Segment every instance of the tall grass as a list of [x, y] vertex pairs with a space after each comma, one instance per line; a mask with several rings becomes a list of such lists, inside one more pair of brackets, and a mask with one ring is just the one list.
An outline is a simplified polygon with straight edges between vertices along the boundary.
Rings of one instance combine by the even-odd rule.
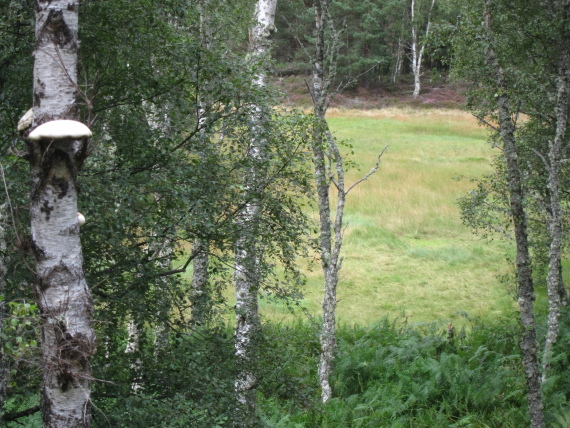
[[[338, 316], [342, 323], [368, 324], [384, 317], [394, 318], [404, 311], [411, 320], [419, 322], [439, 319], [452, 321], [464, 312], [483, 318], [494, 318], [512, 307], [513, 302], [508, 292], [495, 276], [507, 270], [503, 255], [511, 251], [507, 243], [481, 241], [462, 225], [456, 199], [471, 189], [470, 177], [479, 177], [490, 171], [489, 162], [493, 150], [486, 143], [485, 132], [468, 113], [457, 111], [423, 111], [386, 109], [370, 111], [332, 110], [329, 115], [330, 126], [339, 140], [345, 140], [352, 144], [352, 158], [360, 167], [351, 169], [347, 176], [349, 184], [363, 176], [374, 165], [377, 155], [387, 145], [380, 170], [367, 181], [362, 183], [349, 194], [345, 217], [347, 224], [343, 254], [345, 259], [338, 290]], [[322, 275], [317, 261], [311, 271], [307, 271], [308, 281], [302, 306], [308, 314], [319, 315], [322, 289]], [[273, 320], [290, 320], [291, 316], [288, 310], [278, 303], [262, 300], [261, 308], [267, 318]]]

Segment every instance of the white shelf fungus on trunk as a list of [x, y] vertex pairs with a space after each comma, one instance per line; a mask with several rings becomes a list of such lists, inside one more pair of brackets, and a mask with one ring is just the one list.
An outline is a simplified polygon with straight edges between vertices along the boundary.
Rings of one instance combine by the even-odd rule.
[[57, 140], [70, 139], [77, 140], [91, 137], [92, 133], [87, 126], [77, 121], [69, 120], [55, 120], [53, 121], [47, 122], [39, 126], [31, 132], [28, 138], [33, 141], [46, 140]]
[[24, 131], [32, 125], [33, 115], [33, 108], [30, 108], [19, 121], [18, 124], [17, 129], [20, 133]]
[[79, 226], [83, 226], [84, 225], [86, 220], [84, 216], [79, 212], [77, 212], [77, 219]]

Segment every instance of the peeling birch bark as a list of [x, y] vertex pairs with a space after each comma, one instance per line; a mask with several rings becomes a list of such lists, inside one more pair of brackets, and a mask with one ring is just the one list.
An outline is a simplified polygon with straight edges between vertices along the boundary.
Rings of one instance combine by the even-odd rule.
[[[253, 162], [253, 167], [247, 178], [244, 192], [246, 203], [239, 219], [241, 233], [236, 243], [234, 280], [236, 293], [236, 316], [235, 351], [238, 373], [235, 382], [237, 405], [234, 426], [252, 427], [257, 425], [255, 413], [256, 406], [257, 374], [257, 351], [260, 332], [260, 325], [258, 309], [258, 294], [260, 283], [259, 263], [263, 252], [262, 242], [258, 242], [257, 232], [262, 208], [257, 189], [260, 173], [254, 165], [263, 160], [266, 143], [262, 128], [263, 113], [258, 105], [252, 108], [251, 126], [253, 135], [248, 155]], [[252, 30], [251, 56], [263, 60], [268, 56], [275, 29], [274, 23], [277, 0], [259, 0], [256, 7], [255, 18], [257, 23]], [[254, 78], [254, 84], [264, 88], [267, 84], [267, 72], [261, 69]]]
[[517, 252], [516, 257], [518, 280], [518, 300], [522, 333], [521, 348], [527, 388], [527, 397], [532, 428], [544, 428], [544, 412], [542, 398], [540, 378], [540, 367], [538, 359], [538, 345], [536, 339], [536, 327], [533, 309], [534, 291], [528, 242], [527, 218], [524, 206], [524, 193], [521, 175], [516, 150], [515, 125], [512, 118], [507, 87], [503, 70], [499, 62], [494, 47], [495, 40], [492, 25], [492, 0], [485, 0], [484, 23], [487, 40], [486, 62], [493, 72], [498, 92], [497, 101], [499, 117], [499, 127], [507, 168], [510, 208], [513, 219]]
[[[34, 289], [42, 321], [42, 356], [44, 369], [41, 399], [42, 416], [45, 427], [53, 428], [76, 427], [91, 427], [90, 403], [91, 357], [95, 351], [95, 335], [91, 325], [93, 303], [85, 279], [77, 213], [77, 195], [76, 174], [87, 154], [87, 142], [74, 140], [44, 140], [28, 141], [31, 179], [30, 205], [31, 223], [31, 249], [36, 261], [36, 277]], [[32, 129], [43, 123], [56, 119], [77, 119], [78, 111], [76, 100], [78, 93], [77, 81], [78, 15], [79, 2], [75, 0], [37, 0], [35, 4], [36, 12], [36, 48], [34, 54], [34, 111]]]

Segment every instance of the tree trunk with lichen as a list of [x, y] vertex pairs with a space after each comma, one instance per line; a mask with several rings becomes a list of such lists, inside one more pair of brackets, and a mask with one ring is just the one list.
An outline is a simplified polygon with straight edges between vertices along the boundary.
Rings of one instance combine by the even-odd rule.
[[[316, 32], [315, 55], [313, 66], [313, 88], [314, 114], [316, 118], [316, 124], [313, 135], [312, 147], [319, 216], [320, 233], [318, 239], [320, 258], [325, 282], [322, 302], [323, 322], [320, 336], [321, 352], [318, 368], [322, 402], [326, 403], [333, 395], [330, 380], [333, 370], [333, 362], [336, 349], [336, 314], [338, 277], [342, 262], [340, 255], [343, 237], [343, 217], [346, 198], [343, 161], [327, 123], [325, 116], [329, 104], [330, 88], [335, 76], [339, 42], [338, 34], [335, 30], [328, 10], [330, 0], [315, 0], [315, 28]], [[337, 190], [336, 210], [333, 219], [331, 211], [329, 187], [333, 182]], [[327, 49], [325, 45], [325, 31], [328, 24], [332, 38], [331, 46]], [[325, 74], [325, 65], [328, 61], [329, 67]]]
[[[90, 403], [91, 357], [95, 351], [95, 336], [91, 324], [93, 304], [85, 279], [77, 213], [77, 173], [87, 154], [87, 141], [65, 140], [28, 141], [31, 182], [30, 202], [31, 236], [29, 246], [36, 263], [35, 295], [41, 316], [43, 383], [41, 395], [41, 410], [45, 428], [91, 427]], [[78, 29], [78, 14], [79, 2], [75, 0], [38, 0], [35, 4], [36, 12], [34, 66], [34, 112], [31, 130], [44, 123], [54, 119], [78, 119], [77, 95]]]
[[[191, 324], [195, 326], [203, 324], [206, 320], [211, 311], [211, 299], [209, 287], [209, 259], [210, 243], [208, 239], [196, 238], [193, 245], [193, 250], [196, 254], [193, 263], [193, 276], [191, 286], [191, 301], [192, 303]], [[211, 102], [204, 91], [200, 91], [199, 100], [198, 116], [199, 138], [200, 143], [199, 156], [204, 159], [206, 158], [207, 146], [211, 145], [210, 138], [208, 115], [211, 107]], [[211, 24], [208, 12], [209, 0], [199, 0], [198, 5], [200, 16], [200, 38], [203, 50], [209, 50], [212, 44], [213, 38]]]
[[520, 345], [522, 355], [527, 387], [527, 397], [532, 428], [541, 428], [545, 427], [540, 377], [540, 367], [538, 357], [538, 346], [536, 338], [536, 327], [533, 309], [534, 291], [528, 240], [527, 219], [524, 203], [524, 195], [523, 184], [517, 154], [517, 142], [505, 75], [496, 53], [494, 46], [496, 42], [493, 29], [492, 10], [493, 4], [492, 0], [485, 0], [484, 25], [487, 39], [486, 56], [486, 62], [494, 76], [497, 93], [497, 104], [500, 136], [503, 144], [503, 149], [507, 170], [510, 205], [510, 211], [513, 219], [516, 245], [516, 259], [518, 282], [518, 300], [522, 333]]
[[[549, 303], [548, 326], [544, 348], [542, 364], [542, 382], [546, 381], [553, 346], [557, 339], [559, 330], [561, 306], [565, 303], [566, 295], [562, 277], [562, 247], [564, 228], [564, 218], [560, 198], [560, 175], [564, 151], [567, 147], [566, 135], [568, 116], [569, 98], [568, 89], [570, 69], [570, 50], [568, 46], [570, 35], [564, 27], [560, 35], [560, 55], [558, 67], [556, 118], [556, 132], [554, 140], [549, 142], [548, 163], [548, 189], [550, 210], [548, 210], [548, 222], [550, 238], [549, 259], [549, 269], [547, 277], [547, 287]], [[566, 22], [570, 19], [569, 1], [557, 3], [554, 19], [559, 18]]]
[[[240, 235], [236, 243], [235, 260], [236, 320], [235, 341], [235, 353], [238, 372], [235, 382], [237, 405], [234, 426], [247, 427], [257, 426], [255, 413], [256, 403], [256, 392], [258, 383], [256, 366], [257, 362], [257, 353], [260, 331], [260, 323], [258, 309], [258, 294], [260, 283], [259, 263], [263, 252], [263, 244], [259, 242], [257, 230], [260, 226], [262, 203], [259, 196], [260, 173], [256, 165], [263, 161], [266, 141], [263, 131], [263, 112], [259, 106], [253, 106], [251, 118], [252, 139], [248, 155], [251, 160], [252, 168], [246, 179], [244, 195], [247, 202], [239, 216]], [[255, 12], [256, 24], [252, 30], [252, 39], [251, 56], [263, 61], [268, 57], [272, 39], [275, 32], [274, 22], [277, 0], [259, 0]], [[256, 74], [254, 84], [261, 87], [267, 86], [267, 71], [263, 69]]]
[[327, 92], [324, 74], [325, 60], [325, 29], [328, 11], [328, 1], [316, 0], [315, 5], [315, 21], [316, 31], [315, 60], [313, 64], [313, 87], [314, 113], [317, 120], [317, 125], [314, 132], [312, 145], [316, 184], [320, 231], [319, 240], [320, 257], [325, 281], [322, 305], [323, 313], [323, 322], [320, 339], [321, 345], [321, 352], [318, 370], [322, 400], [325, 404], [332, 396], [332, 390], [329, 379], [332, 372], [332, 363], [336, 346], [336, 291], [338, 279], [337, 267], [332, 263], [332, 229], [329, 188], [330, 184], [327, 172], [325, 151], [323, 137], [324, 133], [322, 127], [326, 127], [325, 116], [327, 108]]
[[3, 425], [4, 402], [6, 397], [6, 385], [7, 363], [4, 352], [5, 346], [5, 341], [3, 337], [4, 333], [7, 306], [5, 299], [5, 276], [7, 272], [5, 252], [6, 253], [6, 208], [6, 204], [1, 204], [0, 207], [0, 427], [4, 426]]

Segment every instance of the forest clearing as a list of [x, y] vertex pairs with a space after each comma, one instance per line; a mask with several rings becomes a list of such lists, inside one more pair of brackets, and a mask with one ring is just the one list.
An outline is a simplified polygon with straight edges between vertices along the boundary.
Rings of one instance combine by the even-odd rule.
[[59, 428], [349, 428], [570, 427], [570, 311], [567, 285], [570, 215], [570, 0], [167, 0], [0, 0], [0, 275], [0, 427]]
[[[340, 323], [365, 326], [384, 317], [391, 319], [405, 315], [411, 323], [438, 321], [463, 325], [465, 316], [490, 320], [511, 312], [516, 303], [507, 285], [500, 282], [496, 276], [505, 274], [508, 268], [504, 252], [513, 254], [508, 242], [497, 239], [483, 239], [462, 223], [457, 199], [474, 188], [470, 178], [480, 178], [490, 171], [489, 165], [494, 152], [486, 138], [487, 132], [470, 114], [457, 110], [416, 110], [408, 108], [389, 108], [381, 110], [360, 110], [332, 109], [329, 113], [329, 123], [336, 137], [352, 146], [343, 150], [356, 165], [347, 175], [347, 181], [355, 181], [372, 166], [378, 152], [388, 145], [380, 169], [376, 174], [353, 190], [347, 199], [344, 261], [338, 292], [340, 301], [337, 310]], [[322, 275], [314, 261], [307, 273], [307, 283], [302, 292], [305, 298], [299, 307], [286, 305], [265, 297], [260, 300], [261, 313], [270, 321], [302, 320], [306, 313], [318, 317], [320, 310]]]

